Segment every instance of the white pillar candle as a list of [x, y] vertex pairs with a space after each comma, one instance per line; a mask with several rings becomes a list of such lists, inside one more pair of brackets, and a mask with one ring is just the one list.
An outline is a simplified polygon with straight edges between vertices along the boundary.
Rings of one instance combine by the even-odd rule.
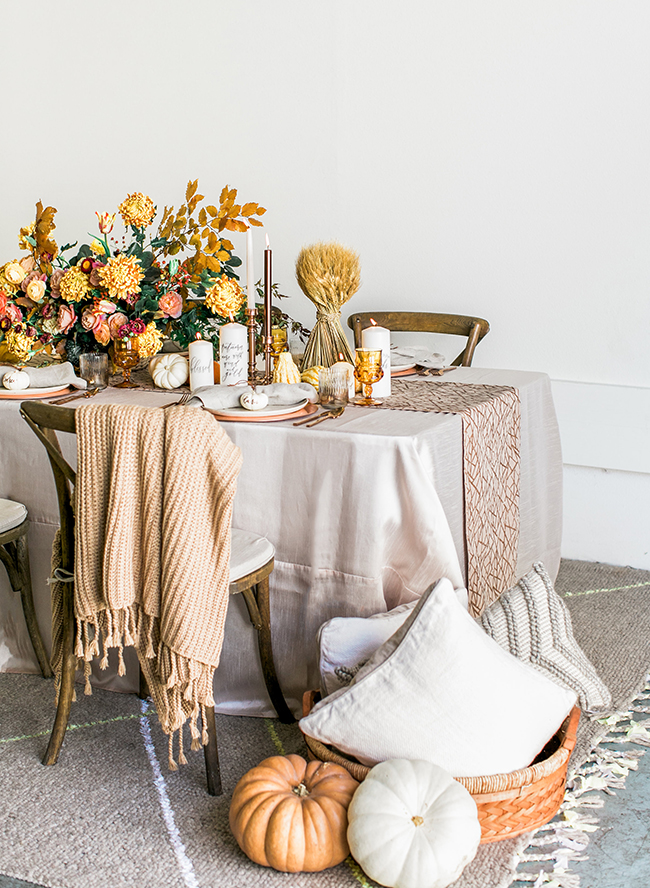
[[391, 374], [390, 351], [390, 331], [384, 327], [374, 324], [362, 330], [361, 335], [363, 348], [373, 350], [382, 350], [382, 367], [384, 374], [381, 380], [373, 384], [373, 397], [388, 397], [391, 393]]
[[247, 230], [246, 250], [247, 272], [247, 307], [250, 311], [255, 308], [255, 288], [254, 265], [253, 245], [252, 232], [250, 226]]
[[248, 380], [248, 337], [247, 328], [243, 325], [235, 323], [229, 323], [220, 327], [220, 343], [219, 347], [220, 379], [221, 384], [228, 385], [246, 384]]
[[200, 387], [214, 384], [214, 352], [212, 342], [198, 338], [189, 344], [189, 381], [191, 392]]

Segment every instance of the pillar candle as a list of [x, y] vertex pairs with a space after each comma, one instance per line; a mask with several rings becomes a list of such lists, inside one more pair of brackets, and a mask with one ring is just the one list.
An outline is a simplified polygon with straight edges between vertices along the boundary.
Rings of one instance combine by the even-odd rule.
[[254, 266], [253, 243], [251, 227], [247, 228], [246, 254], [247, 268], [247, 307], [250, 311], [255, 308], [255, 285]]
[[220, 335], [219, 356], [221, 385], [229, 385], [246, 384], [248, 380], [248, 334], [247, 329], [244, 325], [232, 322], [220, 327]]
[[361, 344], [364, 349], [382, 350], [382, 368], [384, 372], [382, 379], [373, 384], [373, 397], [388, 397], [391, 393], [391, 373], [390, 350], [390, 331], [384, 327], [374, 324], [362, 330], [361, 335], [362, 340]]
[[211, 342], [201, 338], [200, 334], [197, 334], [197, 338], [189, 344], [189, 384], [192, 391], [199, 387], [214, 384], [214, 350]]

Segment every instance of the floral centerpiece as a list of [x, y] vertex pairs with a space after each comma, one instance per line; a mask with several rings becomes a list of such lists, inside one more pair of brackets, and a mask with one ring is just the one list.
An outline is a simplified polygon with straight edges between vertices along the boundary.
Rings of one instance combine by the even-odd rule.
[[[245, 297], [235, 271], [241, 264], [226, 233], [246, 231], [250, 225], [261, 226], [265, 208], [254, 202], [237, 204], [237, 189], [223, 188], [218, 205], [199, 206], [205, 199], [198, 191], [198, 180], [189, 182], [181, 208], [165, 207], [155, 232], [151, 227], [158, 211], [151, 198], [138, 191], [127, 196], [117, 209], [126, 232], [119, 242], [112, 234], [117, 213], [97, 213], [98, 231], [87, 243], [69, 243], [59, 248], [53, 237], [56, 209], [37, 203], [35, 221], [20, 230], [19, 247], [26, 254], [0, 266], [0, 361], [23, 363], [39, 353], [76, 362], [82, 352], [109, 350], [116, 337], [137, 337], [138, 354], [146, 359], [160, 350], [165, 337], [185, 348], [198, 332], [217, 346], [219, 327], [231, 318], [245, 322]], [[280, 312], [283, 325], [295, 322]]]

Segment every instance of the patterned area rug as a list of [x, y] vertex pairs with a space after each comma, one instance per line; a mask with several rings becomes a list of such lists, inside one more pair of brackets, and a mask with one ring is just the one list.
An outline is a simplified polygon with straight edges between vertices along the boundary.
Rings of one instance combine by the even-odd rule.
[[[73, 705], [72, 724], [57, 766], [49, 769], [40, 765], [53, 715], [52, 684], [36, 676], [2, 674], [0, 678], [0, 874], [51, 888], [110, 888], [145, 885], [149, 888], [210, 888], [256, 886], [304, 888], [374, 886], [351, 859], [325, 873], [286, 875], [254, 865], [241, 853], [228, 829], [228, 807], [234, 785], [242, 774], [265, 757], [280, 752], [306, 753], [298, 729], [269, 720], [218, 716], [224, 795], [216, 800], [206, 794], [202, 754], [189, 755], [189, 764], [170, 774], [166, 768], [166, 742], [149, 707], [134, 697], [98, 691]], [[503, 888], [512, 884], [573, 888], [579, 883], [571, 872], [571, 851], [581, 855], [598, 807], [583, 805], [590, 793], [583, 789], [589, 779], [622, 780], [635, 758], [630, 735], [647, 736], [642, 716], [629, 708], [643, 690], [650, 660], [650, 572], [576, 562], [563, 562], [557, 587], [567, 598], [577, 638], [613, 693], [616, 707], [625, 715], [608, 724], [583, 721], [571, 767], [585, 766], [575, 777], [564, 814], [553, 826], [532, 836], [484, 846], [456, 884], [456, 888]]]

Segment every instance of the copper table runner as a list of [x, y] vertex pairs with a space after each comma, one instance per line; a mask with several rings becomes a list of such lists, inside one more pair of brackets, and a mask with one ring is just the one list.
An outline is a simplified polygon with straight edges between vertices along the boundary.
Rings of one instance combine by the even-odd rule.
[[392, 383], [393, 394], [381, 403], [377, 408], [458, 414], [462, 416], [464, 508], [467, 584], [470, 614], [477, 616], [514, 583], [519, 533], [520, 428], [520, 401], [517, 389], [507, 386], [467, 384], [450, 382], [394, 379]]

